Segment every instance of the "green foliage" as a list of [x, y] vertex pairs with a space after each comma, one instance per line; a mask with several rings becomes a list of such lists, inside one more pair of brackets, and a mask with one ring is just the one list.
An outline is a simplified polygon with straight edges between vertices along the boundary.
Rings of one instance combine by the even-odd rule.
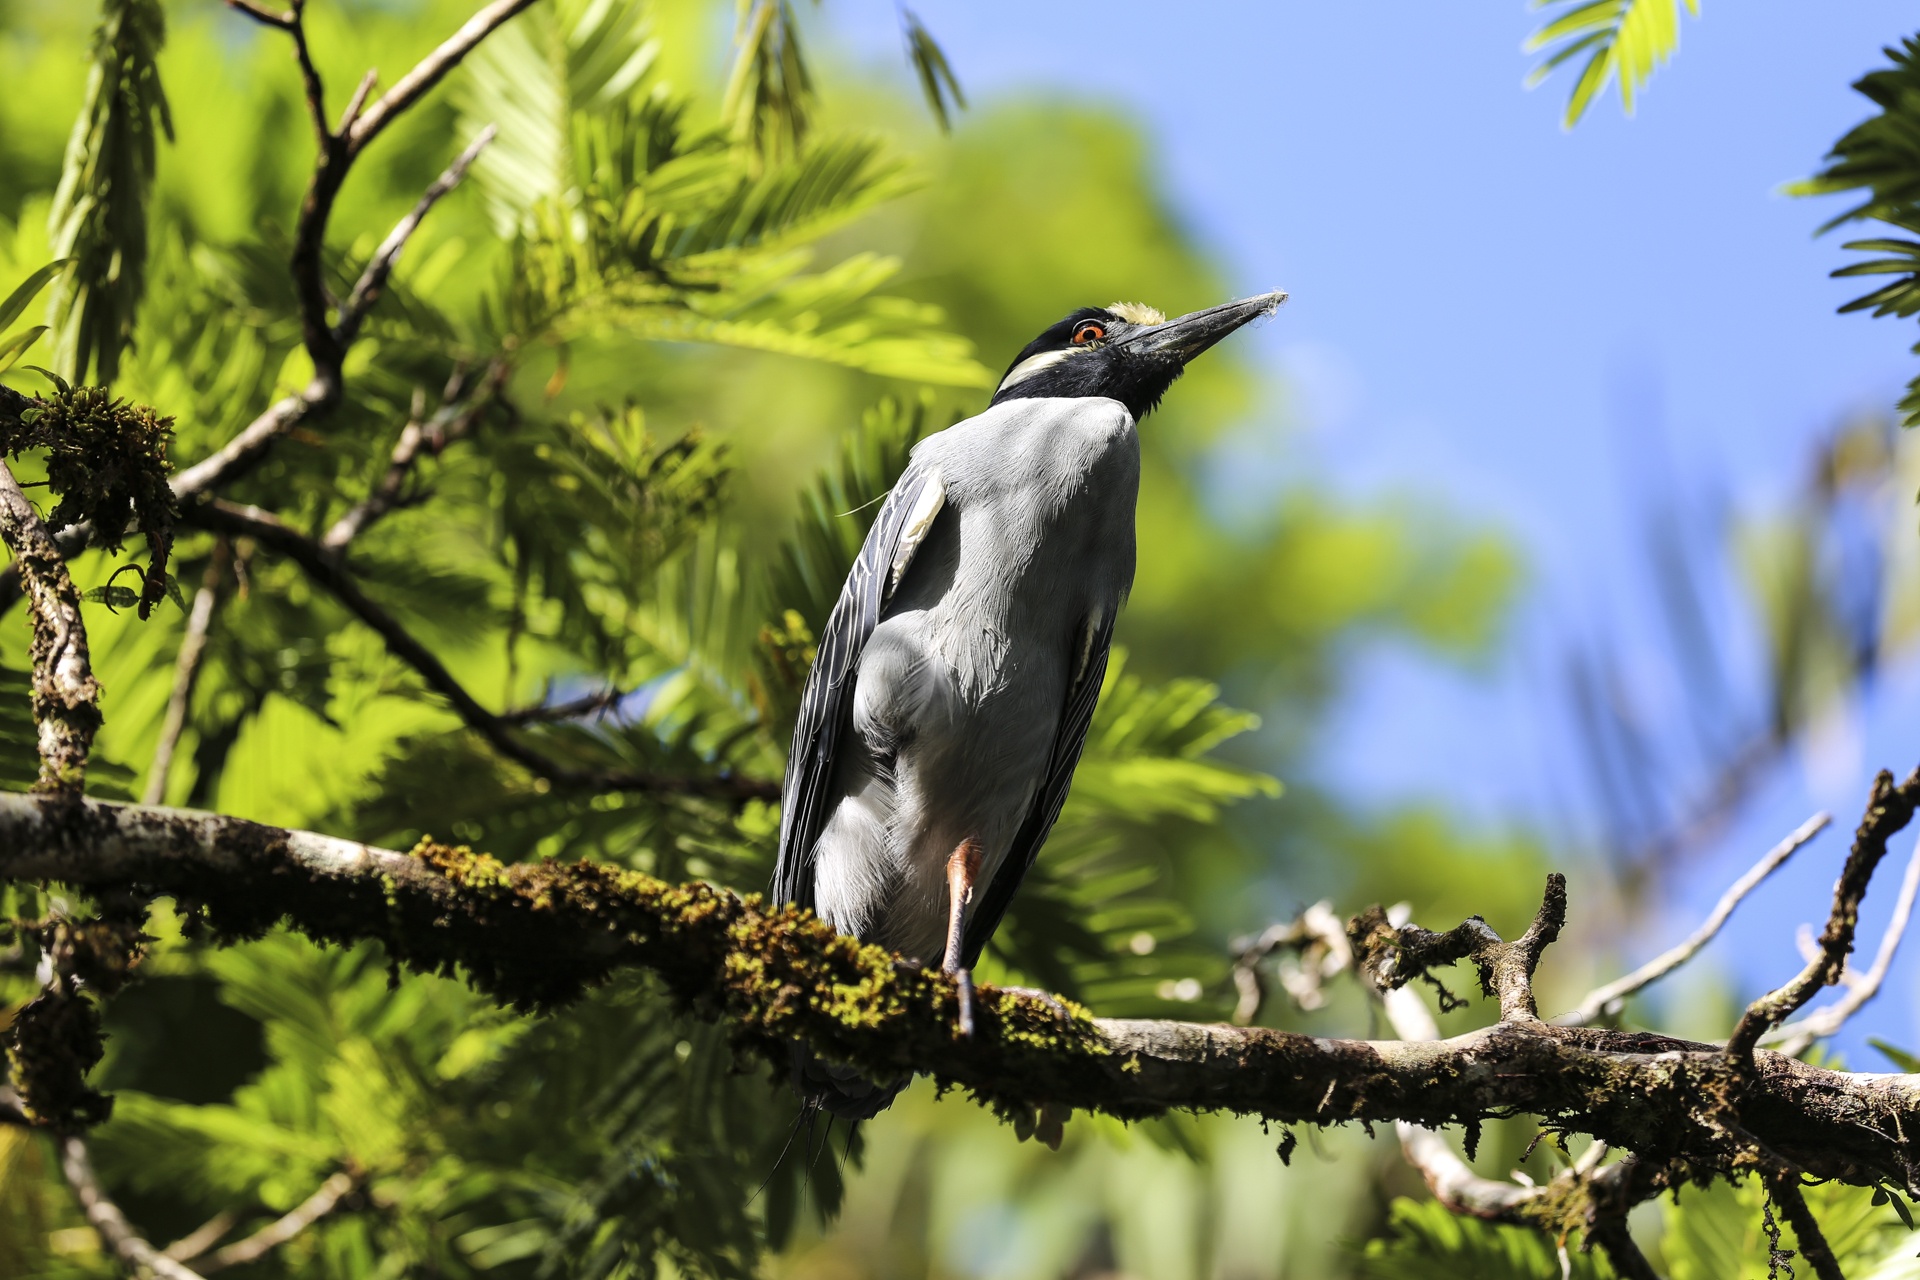
[[1527, 53], [1547, 52], [1545, 59], [1528, 75], [1529, 88], [1542, 82], [1558, 68], [1585, 55], [1562, 118], [1565, 127], [1572, 128], [1610, 81], [1617, 80], [1624, 112], [1633, 114], [1636, 99], [1656, 70], [1669, 60], [1678, 44], [1682, 3], [1689, 14], [1699, 16], [1699, 0], [1534, 0], [1538, 6], [1555, 10], [1545, 23], [1529, 37], [1524, 47]]
[[[1877, 113], [1844, 135], [1829, 154], [1827, 166], [1818, 175], [1787, 187], [1792, 194], [1815, 195], [1861, 192], [1866, 198], [1824, 225], [1822, 232], [1852, 221], [1877, 221], [1910, 233], [1920, 234], [1920, 81], [1920, 37], [1906, 37], [1899, 46], [1884, 50], [1892, 65], [1867, 74], [1852, 87], [1876, 106]], [[1846, 242], [1843, 248], [1881, 255], [1840, 268], [1832, 274], [1840, 278], [1892, 276], [1893, 280], [1842, 306], [1841, 312], [1871, 311], [1874, 316], [1908, 318], [1920, 312], [1920, 243], [1910, 239], [1879, 237]], [[1905, 426], [1920, 424], [1920, 377], [1913, 379], [1899, 406]]]
[[155, 172], [157, 133], [173, 134], [156, 60], [165, 39], [165, 15], [159, 0], [107, 0], [93, 44], [93, 65], [85, 101], [70, 140], [58, 190], [54, 193], [51, 232], [56, 254], [71, 264], [56, 286], [52, 307], [59, 371], [71, 381], [110, 384], [117, 374], [122, 350], [131, 341], [137, 310], [144, 290], [148, 248], [147, 203]]
[[50, 327], [45, 325], [30, 326], [9, 335], [8, 330], [43, 288], [65, 264], [64, 260], [57, 260], [34, 271], [0, 303], [0, 374], [18, 362], [20, 358]]
[[1581, 1252], [1574, 1242], [1567, 1246], [1567, 1270], [1563, 1269], [1553, 1243], [1537, 1231], [1527, 1228], [1495, 1224], [1452, 1212], [1436, 1201], [1415, 1201], [1403, 1198], [1395, 1200], [1389, 1211], [1387, 1236], [1367, 1242], [1361, 1261], [1361, 1274], [1372, 1280], [1428, 1280], [1440, 1276], [1470, 1277], [1474, 1280], [1552, 1280], [1563, 1275], [1583, 1280], [1602, 1280], [1615, 1274], [1599, 1257]]
[[[1715, 1183], [1705, 1188], [1687, 1187], [1666, 1210], [1661, 1247], [1671, 1280], [1762, 1280], [1775, 1274], [1763, 1220], [1764, 1189], [1756, 1177], [1737, 1184]], [[1900, 1221], [1873, 1190], [1825, 1184], [1805, 1189], [1806, 1198], [1845, 1274], [1892, 1280], [1896, 1276], [1920, 1274], [1920, 1267], [1910, 1266], [1913, 1245]], [[1782, 1223], [1782, 1248], [1794, 1248], [1792, 1231]]]
[[[1174, 311], [1218, 301], [1226, 287], [1165, 202], [1138, 131], [1112, 113], [1058, 103], [1014, 105], [957, 120], [958, 78], [909, 14], [909, 55], [951, 144], [851, 130], [800, 57], [792, 7], [746, 3], [735, 96], [702, 81], [709, 5], [558, 0], [515, 18], [379, 142], [341, 192], [322, 261], [330, 290], [343, 297], [376, 246], [463, 141], [493, 123], [498, 137], [416, 234], [348, 361], [342, 402], [223, 493], [321, 535], [380, 483], [408, 427], [427, 440], [391, 510], [342, 553], [348, 571], [488, 706], [516, 712], [519, 738], [568, 768], [777, 780], [812, 642], [881, 496], [918, 438], [978, 409], [994, 364], [1069, 306], [1132, 295]], [[824, 1216], [862, 1188], [837, 1133], [791, 1133], [792, 1103], [763, 1071], [736, 1072], [726, 1040], [642, 982], [619, 982], [539, 1021], [498, 1013], [451, 980], [390, 977], [377, 949], [327, 952], [279, 935], [221, 952], [160, 922], [150, 973], [106, 1009], [115, 1118], [94, 1135], [103, 1175], [143, 1231], [163, 1242], [233, 1209], [233, 1238], [293, 1206], [342, 1169], [361, 1181], [338, 1209], [251, 1268], [257, 1275], [738, 1275], [780, 1270], [768, 1247], [840, 1249], [876, 1224], [851, 1221], [823, 1245]], [[1074, 793], [986, 968], [1084, 996], [1103, 1013], [1219, 1014], [1225, 937], [1297, 899], [1331, 865], [1359, 895], [1395, 847], [1435, 885], [1458, 885], [1479, 844], [1439, 821], [1409, 837], [1301, 783], [1275, 808], [1273, 775], [1297, 777], [1338, 678], [1334, 647], [1359, 632], [1394, 635], [1467, 659], [1488, 645], [1517, 570], [1499, 541], [1416, 508], [1357, 508], [1289, 489], [1261, 528], [1223, 527], [1201, 482], [1207, 453], [1252, 397], [1252, 381], [1224, 349], [1200, 364], [1143, 434], [1142, 571]], [[468, 730], [323, 589], [265, 548], [188, 534], [173, 557], [180, 582], [216, 582], [219, 600], [167, 792], [170, 800], [402, 846], [430, 833], [514, 859], [585, 858], [752, 891], [766, 885], [779, 814], [772, 804], [549, 786]], [[177, 419], [176, 458], [199, 460], [311, 377], [285, 264], [310, 150], [285, 38], [205, 5], [177, 10], [161, 63], [180, 140], [153, 172], [147, 282], [114, 390]], [[1178, 1118], [1137, 1132], [1073, 1120], [1060, 1158], [968, 1108], [906, 1102], [861, 1134], [878, 1168], [933, 1167], [1030, 1234], [1045, 1216], [1055, 1275], [1070, 1270], [1093, 1228], [1087, 1180], [1206, 1179], [1223, 1149], [1245, 1147], [1234, 1185], [1263, 1185], [1273, 1143], [1241, 1128]], [[165, 608], [145, 624], [89, 605], [95, 662], [110, 701], [97, 759], [152, 760], [185, 618]], [[312, 53], [334, 101], [371, 65], [389, 76], [471, 14], [467, 0], [342, 7], [307, 5]], [[44, 1232], [81, 1226], [50, 1165], [15, 1159], [0, 1174], [0, 1270], [48, 1275], [104, 1272], [82, 1229], [51, 1253]], [[60, 160], [0, 106], [0, 273], [21, 279], [54, 254], [42, 238]], [[15, 37], [0, 14], [0, 64], [37, 86], [84, 62], [83, 31]], [[1114, 1215], [1127, 1271], [1176, 1277], [1157, 1234]], [[30, 724], [0, 706], [0, 783], [31, 756]], [[104, 555], [74, 565], [90, 601], [121, 599]], [[15, 614], [0, 627], [0, 698], [23, 647]], [[1347, 1201], [1302, 1185], [1295, 1200], [1344, 1223]], [[1366, 1177], [1358, 1155], [1325, 1182], [1345, 1197]], [[0, 962], [0, 1001], [27, 995], [30, 978]], [[95, 790], [124, 789], [132, 773], [95, 763]], [[1258, 806], [1262, 824], [1237, 833], [1222, 817]], [[567, 715], [553, 709], [607, 689], [619, 696]], [[181, 1062], [218, 1062], [184, 1083]]]

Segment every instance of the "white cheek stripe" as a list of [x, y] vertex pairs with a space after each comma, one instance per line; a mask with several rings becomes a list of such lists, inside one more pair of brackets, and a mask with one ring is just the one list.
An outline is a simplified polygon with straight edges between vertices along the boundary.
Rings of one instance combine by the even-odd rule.
[[930, 531], [946, 500], [943, 483], [939, 471], [935, 470], [928, 475], [903, 528], [891, 568], [888, 596], [897, 588], [915, 553]]
[[998, 390], [1004, 390], [1076, 354], [1070, 349], [1061, 349], [1041, 353], [1028, 358], [1010, 370], [999, 386]]

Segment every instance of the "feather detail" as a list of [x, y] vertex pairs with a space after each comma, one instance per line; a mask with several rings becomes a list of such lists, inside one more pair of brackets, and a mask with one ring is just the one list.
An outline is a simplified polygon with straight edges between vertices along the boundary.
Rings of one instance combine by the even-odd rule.
[[892, 562], [887, 596], [897, 589], [914, 555], [929, 533], [936, 518], [945, 505], [946, 495], [939, 471], [935, 469], [929, 472], [903, 527]]

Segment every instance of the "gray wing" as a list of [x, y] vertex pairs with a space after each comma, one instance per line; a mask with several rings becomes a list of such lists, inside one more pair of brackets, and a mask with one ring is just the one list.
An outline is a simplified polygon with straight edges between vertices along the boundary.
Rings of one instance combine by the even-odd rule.
[[1077, 679], [1069, 690], [1042, 785], [1012, 843], [1008, 853], [966, 925], [963, 965], [971, 968], [997, 928], [1019, 886], [1035, 860], [1063, 806], [1088, 733], [1109, 658], [1116, 610], [1110, 608], [1093, 626]]
[[804, 689], [783, 785], [780, 842], [773, 883], [774, 902], [813, 906], [814, 847], [830, 815], [834, 797], [830, 793], [837, 747], [850, 722], [853, 689], [860, 658], [881, 616], [882, 609], [944, 498], [938, 471], [910, 464], [888, 495], [858, 555], [819, 640], [817, 656]]

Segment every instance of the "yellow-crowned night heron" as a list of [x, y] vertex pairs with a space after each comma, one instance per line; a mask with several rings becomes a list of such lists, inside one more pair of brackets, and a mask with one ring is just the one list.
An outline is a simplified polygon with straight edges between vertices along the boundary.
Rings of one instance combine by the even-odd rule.
[[[1106, 666], [1115, 617], [1133, 581], [1139, 460], [1136, 427], [1195, 356], [1286, 298], [1276, 291], [1168, 320], [1136, 303], [1078, 310], [1046, 330], [1015, 357], [986, 411], [922, 441], [882, 506], [824, 630], [804, 694], [785, 779], [774, 898], [810, 907], [836, 929], [959, 976], [962, 1033], [972, 1034], [970, 971], [1059, 814], [1084, 743]], [[795, 1085], [808, 1100], [846, 1117], [869, 1117], [889, 1102], [903, 1082], [877, 1085], [795, 1048]]]

